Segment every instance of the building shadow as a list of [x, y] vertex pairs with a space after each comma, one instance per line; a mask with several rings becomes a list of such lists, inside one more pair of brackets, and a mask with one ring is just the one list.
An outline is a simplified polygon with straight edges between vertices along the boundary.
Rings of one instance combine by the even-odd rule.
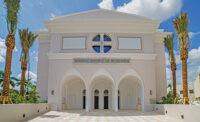
[[40, 118], [52, 118], [61, 117], [58, 115], [44, 115], [40, 116]]
[[85, 110], [66, 110], [62, 111], [59, 111], [59, 113], [66, 113], [79, 114], [81, 116], [95, 116], [102, 117], [100, 116], [106, 117], [113, 116], [111, 117], [128, 116], [161, 116], [162, 114], [154, 112], [155, 111], [149, 112], [143, 112], [136, 110], [120, 110], [117, 112], [112, 111], [114, 110], [93, 110], [89, 112], [85, 112]]

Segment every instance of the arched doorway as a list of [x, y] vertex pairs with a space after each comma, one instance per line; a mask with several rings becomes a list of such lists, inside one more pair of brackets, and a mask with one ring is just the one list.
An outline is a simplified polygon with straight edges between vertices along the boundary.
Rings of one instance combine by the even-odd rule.
[[118, 109], [120, 109], [120, 91], [118, 89]]
[[99, 109], [99, 90], [97, 89], [95, 89], [94, 94], [94, 109]]
[[106, 88], [106, 90], [104, 90], [104, 109], [109, 109], [109, 104], [108, 106], [109, 100], [109, 92]]
[[114, 90], [113, 91], [114, 87], [113, 83], [111, 79], [103, 75], [100, 76], [98, 76], [93, 79], [90, 85], [91, 97], [91, 104], [92, 108], [90, 109], [114, 109], [113, 107], [113, 103], [114, 103], [112, 99], [113, 98], [113, 94], [112, 94]]
[[68, 76], [65, 80], [64, 84], [63, 82], [61, 89], [62, 87], [62, 110], [69, 109], [85, 109], [86, 103], [86, 94], [85, 85], [83, 81], [80, 77], [74, 76]]
[[86, 90], [84, 88], [83, 93], [83, 100], [82, 98], [83, 102], [82, 101], [83, 104], [83, 109], [87, 108], [86, 107]]
[[129, 75], [131, 76], [127, 76], [121, 79], [119, 84], [118, 87], [118, 108], [121, 109], [141, 110], [140, 111], [142, 110], [143, 94], [143, 87], [141, 82], [137, 77], [133, 76]]

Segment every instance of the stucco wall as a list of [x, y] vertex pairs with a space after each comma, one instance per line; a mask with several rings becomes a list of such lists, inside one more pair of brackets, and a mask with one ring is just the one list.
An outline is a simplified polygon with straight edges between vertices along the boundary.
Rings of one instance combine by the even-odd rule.
[[85, 88], [85, 84], [80, 80], [82, 79], [73, 79], [67, 83], [65, 83], [65, 89], [66, 87], [65, 92], [67, 94], [61, 96], [64, 97], [65, 97], [65, 101], [61, 101], [67, 105], [67, 109], [82, 109], [82, 99], [83, 95], [82, 93]]
[[46, 112], [50, 110], [50, 106], [47, 104], [4, 104], [6, 105], [0, 104], [0, 121], [3, 122], [17, 122], [24, 121], [41, 114]]
[[[187, 122], [200, 122], [200, 115], [199, 117], [200, 110], [200, 106], [192, 105], [188, 105], [166, 104], [158, 104], [154, 105], [154, 111], [161, 113], [166, 115], [180, 120], [180, 121]], [[183, 117], [185, 118], [182, 118]]]
[[[130, 64], [111, 64], [113, 65], [105, 64], [87, 64], [89, 65], [82, 64], [84, 65], [78, 64], [72, 64], [72, 60], [68, 59], [70, 60], [50, 60], [49, 63], [49, 72], [48, 77], [49, 75], [48, 86], [48, 102], [54, 104], [58, 104], [60, 100], [61, 94], [60, 90], [61, 86], [60, 86], [64, 76], [69, 72], [74, 70], [74, 69], [79, 72], [83, 76], [86, 86], [89, 86], [89, 84], [92, 78], [95, 73], [102, 69], [105, 69], [112, 77], [114, 81], [114, 85], [118, 85], [120, 81], [119, 81], [123, 74], [124, 75], [128, 70], [132, 69], [136, 71], [141, 77], [143, 81], [142, 81], [144, 85], [144, 97], [145, 105], [148, 110], [152, 110], [152, 105], [150, 105], [150, 99], [156, 99], [156, 94], [155, 65], [154, 61], [136, 60], [132, 60]], [[54, 95], [50, 94], [53, 89], [54, 91]], [[150, 90], [152, 90], [152, 95], [150, 95]]]
[[47, 56], [49, 52], [49, 43], [40, 43], [39, 46], [38, 60], [37, 75], [37, 91], [39, 92], [40, 100], [43, 101], [47, 101], [48, 99], [48, 56]]
[[[42, 30], [38, 33], [40, 42], [38, 69], [38, 86], [37, 88], [40, 93], [42, 99], [47, 99], [47, 93], [48, 95], [48, 101], [56, 110], [61, 109], [62, 99], [62, 93], [61, 88], [62, 82], [66, 81], [65, 75], [74, 71], [81, 75], [87, 89], [90, 87], [91, 79], [98, 71], [103, 70], [111, 77], [115, 91], [114, 92], [114, 96], [116, 102], [117, 89], [120, 82], [120, 78], [130, 70], [134, 72], [140, 80], [140, 85], [142, 85], [142, 93], [144, 96], [144, 106], [147, 111], [152, 110], [152, 106], [151, 102], [165, 95], [166, 93], [166, 85], [164, 47], [160, 40], [163, 40], [164, 36], [169, 34], [158, 28], [160, 22], [149, 19], [144, 17], [122, 13], [114, 11], [100, 9], [92, 11], [74, 14], [61, 17], [57, 17], [45, 22], [47, 30]], [[108, 59], [111, 54], [115, 58], [123, 56], [123, 58], [130, 58], [131, 60], [129, 64], [74, 64], [73, 61], [74, 56], [79, 57], [85, 55], [81, 58], [98, 58], [100, 55], [94, 51], [92, 47], [94, 43], [92, 39], [99, 34], [103, 37], [104, 34], [110, 37], [112, 41], [109, 43], [112, 47], [108, 54], [101, 53], [101, 57], [107, 56]], [[62, 42], [64, 37], [86, 37], [86, 49], [80, 50], [62, 50]], [[118, 50], [118, 37], [134, 37], [141, 38], [141, 44], [142, 48], [138, 50]], [[50, 44], [45, 46], [42, 42], [47, 42]], [[47, 59], [47, 54], [49, 55], [48, 60]], [[60, 59], [54, 57], [62, 57]], [[54, 91], [54, 95], [50, 94]], [[131, 53], [135, 56], [130, 56]], [[90, 104], [90, 101], [86, 101]], [[115, 105], [115, 111], [117, 102]], [[107, 43], [101, 42], [103, 44]], [[155, 59], [156, 54], [157, 58]]]
[[[51, 34], [50, 45], [46, 44], [40, 44], [40, 49], [39, 49], [42, 54], [39, 54], [39, 58], [38, 67], [38, 89], [40, 93], [42, 100], [47, 98], [48, 93], [48, 102], [55, 105], [59, 103], [58, 107], [61, 106], [61, 100], [60, 102], [61, 95], [59, 90], [60, 88], [61, 81], [65, 74], [71, 70], [75, 69], [83, 76], [87, 86], [89, 86], [89, 83], [94, 73], [101, 69], [108, 71], [113, 78], [116, 86], [119, 82], [119, 80], [126, 71], [131, 69], [137, 72], [141, 76], [144, 87], [144, 93], [145, 109], [148, 111], [152, 110], [152, 106], [149, 101], [153, 100], [158, 99], [166, 94], [165, 89], [166, 89], [165, 68], [165, 60], [163, 55], [164, 53], [164, 46], [159, 44], [154, 45], [153, 34], [138, 34], [122, 33], [124, 34], [118, 33], [108, 33], [112, 40], [112, 46], [111, 53], [122, 53], [122, 55], [126, 53], [143, 53], [147, 54], [148, 53], [152, 54], [155, 53], [158, 55], [156, 60], [131, 60], [130, 64], [87, 64], [89, 65], [73, 64], [72, 59], [49, 59], [47, 62], [47, 54], [52, 53], [81, 53], [95, 53], [91, 46], [92, 39], [97, 33], [81, 33], [71, 34]], [[63, 37], [74, 37], [76, 36], [83, 36], [87, 37], [86, 44], [86, 50], [62, 50], [62, 41]], [[141, 37], [142, 45], [142, 50], [118, 50], [118, 37]], [[53, 96], [50, 94], [53, 89], [55, 94]], [[150, 90], [152, 91], [152, 95], [150, 95]], [[95, 57], [99, 57], [98, 56], [97, 52]], [[48, 92], [47, 90], [48, 87]]]
[[156, 96], [157, 100], [159, 100], [164, 96], [166, 96], [167, 92], [167, 91], [166, 87], [167, 89], [166, 74], [165, 59], [165, 53], [164, 44], [162, 43], [155, 43], [155, 53], [157, 54], [155, 63], [156, 77], [156, 90], [159, 92], [156, 92]]
[[194, 88], [195, 98], [200, 98], [200, 74], [199, 74], [196, 79], [194, 83]]
[[[110, 51], [108, 52], [113, 53], [153, 53], [154, 51], [154, 43], [153, 34], [149, 34], [125, 33], [115, 33], [109, 32], [111, 33], [100, 33], [100, 34], [104, 34], [108, 35], [111, 39], [112, 40], [111, 43], [112, 47]], [[96, 53], [92, 48], [92, 40], [95, 36], [99, 34], [99, 33], [67, 33], [65, 34], [53, 34], [51, 35], [50, 44], [50, 48], [49, 52], [54, 53], [64, 52], [65, 53]], [[141, 38], [141, 41], [142, 49], [138, 50], [119, 50], [118, 47], [118, 38], [120, 37], [124, 37], [128, 38], [130, 37]], [[75, 37], [85, 37], [86, 39], [86, 49], [77, 50], [69, 49], [71, 50], [66, 50], [62, 49], [62, 44], [63, 38], [68, 38]]]

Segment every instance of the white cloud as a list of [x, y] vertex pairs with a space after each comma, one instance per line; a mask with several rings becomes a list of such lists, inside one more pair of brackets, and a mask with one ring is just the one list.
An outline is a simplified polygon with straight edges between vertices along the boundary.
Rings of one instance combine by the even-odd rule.
[[191, 40], [194, 36], [199, 35], [200, 35], [200, 32], [189, 32], [189, 36]]
[[38, 62], [38, 51], [37, 53], [34, 49], [32, 52], [31, 50], [30, 56], [34, 58], [35, 61]]
[[[29, 78], [34, 81], [37, 81], [37, 75], [34, 73], [30, 71], [29, 72]], [[21, 79], [21, 73], [16, 76], [18, 77], [16, 78]], [[26, 73], [26, 80], [28, 77], [28, 70]]]
[[189, 55], [188, 62], [192, 64], [193, 65], [200, 65], [200, 45], [197, 49], [193, 49], [189, 51]]
[[15, 45], [14, 52], [17, 52], [18, 50], [16, 46]]
[[169, 55], [166, 51], [165, 54], [165, 61], [167, 66], [170, 65], [169, 59]]
[[[189, 51], [188, 64], [187, 63], [188, 67], [188, 82], [194, 82], [196, 78], [200, 72], [200, 45], [196, 50], [195, 48]], [[182, 68], [180, 67], [181, 68], [176, 71], [176, 76], [177, 84], [181, 84], [182, 82]], [[166, 68], [167, 82], [168, 83], [170, 83], [172, 80], [171, 71], [172, 70], [167, 67]], [[181, 63], [181, 60], [178, 61], [180, 62], [179, 64], [182, 65]], [[166, 56], [167, 59], [168, 54], [165, 54]], [[179, 57], [179, 58], [180, 60], [180, 56], [181, 55], [176, 56]], [[167, 66], [167, 63], [166, 64]]]
[[57, 16], [53, 13], [50, 14], [51, 18], [53, 18]]
[[167, 85], [172, 83], [172, 76], [171, 69], [167, 67], [166, 68], [166, 73]]
[[[0, 62], [5, 62], [6, 50], [7, 48], [5, 44], [5, 39], [0, 38]], [[18, 50], [16, 46], [15, 45], [14, 52], [17, 52]]]
[[45, 5], [43, 3], [43, 2], [40, 1], [39, 4], [41, 6]]
[[35, 50], [34, 50], [32, 51], [31, 51], [30, 55], [32, 56], [36, 54], [37, 54]]
[[35, 59], [36, 62], [38, 62], [38, 56], [36, 56]]
[[[160, 20], [162, 21], [167, 19], [179, 12], [180, 12], [182, 5], [182, 0], [146, 0], [132, 0], [128, 3], [126, 3], [122, 6], [118, 6], [116, 10], [119, 11], [127, 13], [129, 13], [144, 16], [150, 18], [154, 20]], [[105, 9], [114, 9], [113, 6], [113, 1], [111, 0], [102, 0], [102, 2], [98, 4], [99, 7]]]
[[98, 6], [102, 9], [106, 9], [113, 10], [114, 9], [113, 5], [113, 1], [111, 0], [101, 0], [103, 1], [98, 4]]
[[191, 66], [189, 63], [188, 65], [188, 81], [189, 83], [194, 82], [200, 71], [200, 66]]
[[50, 13], [51, 19], [57, 16], [62, 14], [62, 12], [60, 10], [56, 9], [55, 8], [54, 12]]
[[3, 62], [1, 63], [5, 62], [5, 58], [1, 56], [0, 57], [0, 62]]
[[0, 62], [5, 62], [6, 50], [5, 40], [1, 38], [0, 39]]
[[[180, 55], [179, 56], [178, 52], [175, 51], [174, 54], [175, 52], [175, 58], [177, 66], [179, 64], [181, 64]], [[168, 52], [165, 52], [165, 61], [167, 66], [171, 65], [169, 61], [169, 56]]]
[[124, 6], [119, 6], [117, 9], [117, 11], [125, 12], [128, 13], [135, 14], [143, 16], [150, 18], [154, 20], [165, 20], [169, 18], [177, 13], [181, 10], [182, 4], [182, 0], [162, 0], [164, 1], [156, 0], [132, 0], [128, 3], [123, 5]]
[[[170, 84], [172, 84], [172, 73], [171, 68], [166, 67], [166, 75], [167, 85]], [[177, 84], [181, 84], [182, 82], [182, 71], [180, 70], [176, 70], [176, 82]]]

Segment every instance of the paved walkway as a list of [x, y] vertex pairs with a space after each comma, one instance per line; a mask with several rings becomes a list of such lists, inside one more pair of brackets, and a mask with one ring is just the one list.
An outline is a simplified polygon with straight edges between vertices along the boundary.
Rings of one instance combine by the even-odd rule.
[[83, 110], [68, 110], [66, 111], [51, 111], [35, 118], [29, 121], [30, 122], [178, 122], [178, 121], [174, 119], [167, 116], [158, 114], [154, 112], [149, 112], [145, 113], [137, 111], [129, 110], [122, 110], [118, 112], [113, 112], [109, 110], [101, 110], [93, 111], [88, 113]]

